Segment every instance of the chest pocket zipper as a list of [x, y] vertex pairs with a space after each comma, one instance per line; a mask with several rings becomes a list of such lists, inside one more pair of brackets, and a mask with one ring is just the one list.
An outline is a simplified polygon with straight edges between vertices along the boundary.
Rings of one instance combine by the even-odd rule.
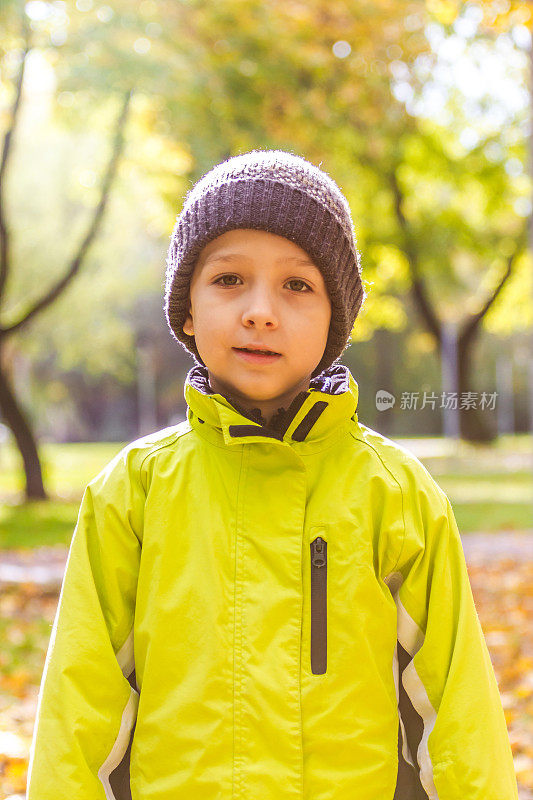
[[327, 666], [327, 543], [322, 537], [318, 536], [310, 543], [311, 555], [311, 669], [313, 674], [325, 674]]

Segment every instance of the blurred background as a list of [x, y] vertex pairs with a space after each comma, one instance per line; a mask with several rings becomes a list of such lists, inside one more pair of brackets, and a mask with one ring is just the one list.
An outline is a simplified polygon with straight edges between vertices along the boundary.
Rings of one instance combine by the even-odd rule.
[[138, 2], [87, 0], [0, 0], [0, 776], [0, 798], [23, 798], [37, 694], [66, 558], [83, 488], [127, 442], [185, 419], [183, 382], [194, 361], [171, 337], [163, 313], [165, 259], [171, 231], [187, 190], [204, 172], [227, 157], [256, 148], [280, 148], [301, 154], [334, 177], [350, 203], [368, 296], [343, 359], [359, 385], [359, 421], [405, 445], [420, 458], [451, 499], [462, 536], [474, 596], [501, 691], [522, 800], [533, 798], [533, 498], [532, 471], [533, 384], [532, 337], [533, 3], [508, 0], [458, 2], [451, 0], [142, 0]]

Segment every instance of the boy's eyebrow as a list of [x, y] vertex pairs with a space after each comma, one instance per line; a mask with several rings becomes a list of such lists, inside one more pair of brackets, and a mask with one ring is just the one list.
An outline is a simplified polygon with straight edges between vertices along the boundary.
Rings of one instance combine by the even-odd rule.
[[[230, 253], [228, 254], [216, 254], [207, 258], [204, 263], [206, 264], [217, 261], [228, 262], [243, 260], [250, 260], [247, 256], [237, 253]], [[299, 256], [284, 256], [278, 258], [276, 263], [288, 262], [289, 261], [303, 265], [316, 266], [310, 259]]]

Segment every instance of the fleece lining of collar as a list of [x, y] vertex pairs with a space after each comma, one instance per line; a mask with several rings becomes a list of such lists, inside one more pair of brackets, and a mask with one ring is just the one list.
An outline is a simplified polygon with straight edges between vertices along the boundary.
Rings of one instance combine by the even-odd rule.
[[[317, 376], [310, 379], [310, 389], [333, 395], [341, 394], [349, 390], [349, 373], [346, 367], [340, 364], [334, 364], [324, 370]], [[210, 384], [208, 371], [207, 367], [201, 364], [197, 364], [190, 370], [188, 379], [192, 386], [202, 393], [208, 395], [215, 393]], [[266, 427], [267, 422], [259, 408], [248, 409], [231, 397], [230, 402], [242, 415]], [[276, 431], [285, 421], [289, 406], [278, 408], [267, 426]]]

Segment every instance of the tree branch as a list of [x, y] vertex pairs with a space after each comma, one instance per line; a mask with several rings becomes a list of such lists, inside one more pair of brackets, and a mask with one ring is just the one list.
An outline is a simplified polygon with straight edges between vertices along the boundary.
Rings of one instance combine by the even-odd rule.
[[8, 277], [10, 264], [9, 241], [10, 236], [5, 213], [5, 174], [12, 148], [13, 137], [19, 120], [19, 113], [22, 95], [25, 68], [28, 54], [31, 50], [30, 31], [23, 14], [23, 23], [25, 46], [15, 84], [15, 96], [9, 117], [9, 123], [4, 137], [0, 163], [0, 304]]
[[110, 189], [116, 175], [118, 163], [124, 146], [124, 130], [126, 122], [131, 98], [133, 91], [129, 90], [125, 93], [123, 104], [117, 122], [112, 153], [102, 182], [100, 199], [95, 209], [93, 217], [86, 234], [77, 252], [64, 276], [53, 286], [46, 295], [39, 300], [17, 321], [8, 327], [0, 329], [0, 336], [5, 336], [12, 333], [27, 324], [31, 318], [48, 306], [57, 298], [78, 272], [99, 227], [108, 199]]
[[397, 179], [396, 173], [393, 168], [387, 175], [392, 191], [394, 202], [394, 208], [397, 219], [404, 236], [404, 249], [407, 257], [411, 278], [411, 290], [416, 305], [420, 311], [428, 329], [439, 343], [441, 339], [441, 324], [430, 301], [427, 291], [420, 273], [418, 251], [409, 230], [409, 224], [405, 217], [403, 210], [404, 196]]
[[481, 309], [474, 314], [470, 315], [462, 327], [458, 339], [462, 345], [467, 341], [472, 338], [476, 330], [484, 317], [497, 298], [507, 280], [511, 276], [516, 259], [521, 250], [520, 244], [518, 245], [514, 252], [508, 257], [505, 271], [494, 291], [489, 295]]

